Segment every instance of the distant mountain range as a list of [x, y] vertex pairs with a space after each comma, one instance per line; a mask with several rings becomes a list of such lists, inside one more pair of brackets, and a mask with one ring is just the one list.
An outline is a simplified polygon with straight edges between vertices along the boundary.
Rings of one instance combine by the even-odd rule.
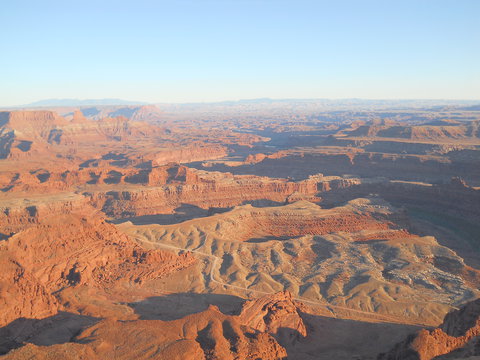
[[106, 98], [108, 99], [48, 99], [42, 100], [27, 104], [19, 106], [23, 108], [28, 107], [53, 107], [57, 106], [60, 107], [67, 106], [65, 107], [73, 106], [71, 107], [84, 106], [91, 106], [95, 105], [97, 106], [101, 105], [105, 106], [110, 105], [144, 105], [148, 103], [144, 102], [136, 101], [131, 101], [119, 99]]
[[[212, 102], [169, 103], [158, 103], [162, 108], [169, 107], [195, 108], [212, 107], [235, 107], [239, 105], [262, 106], [289, 106], [293, 104], [300, 106], [321, 106], [324, 111], [326, 107], [343, 108], [355, 108], [365, 106], [370, 110], [374, 108], [380, 109], [397, 108], [425, 108], [439, 111], [443, 107], [455, 107], [459, 110], [472, 111], [479, 111], [479, 100], [440, 100], [418, 99], [400, 99], [396, 100], [386, 99], [359, 99], [355, 98], [347, 99], [281, 99], [259, 98], [257, 99], [247, 99]], [[48, 108], [57, 107], [75, 107], [98, 106], [134, 106], [147, 105], [150, 103], [138, 101], [133, 101], [111, 98], [103, 99], [47, 99], [9, 108], [35, 108], [44, 107]]]

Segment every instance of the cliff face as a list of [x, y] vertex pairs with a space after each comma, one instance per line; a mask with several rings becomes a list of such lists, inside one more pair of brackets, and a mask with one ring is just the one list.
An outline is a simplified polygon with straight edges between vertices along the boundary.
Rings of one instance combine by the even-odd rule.
[[268, 181], [257, 179], [242, 178], [216, 182], [202, 181], [196, 184], [175, 185], [146, 189], [141, 189], [129, 191], [111, 191], [107, 193], [93, 195], [93, 202], [109, 216], [120, 218], [172, 212], [176, 208], [185, 203], [205, 209], [214, 208], [225, 208], [241, 204], [245, 202], [262, 201], [279, 202], [284, 203], [292, 195], [296, 193], [314, 198], [317, 192], [317, 183], [291, 183], [280, 181]]
[[226, 208], [243, 204], [259, 202], [266, 203], [287, 203], [302, 200], [319, 200], [318, 195], [322, 192], [349, 187], [362, 182], [358, 179], [326, 178], [320, 175], [314, 176], [304, 181], [296, 182], [279, 179], [273, 179], [250, 176], [233, 176], [229, 174], [219, 174], [213, 175], [202, 173], [198, 173], [186, 168], [178, 168], [174, 167], [167, 171], [185, 174], [166, 178], [157, 174], [154, 181], [156, 185], [166, 184], [161, 187], [140, 188], [129, 190], [92, 193], [92, 203], [103, 211], [109, 216], [117, 218], [169, 213], [182, 204], [189, 204], [203, 209], [216, 208]]
[[479, 121], [472, 121], [466, 124], [452, 121], [440, 121], [432, 124], [416, 125], [408, 125], [398, 122], [385, 120], [383, 121], [373, 121], [366, 124], [361, 124], [358, 126], [354, 126], [341, 132], [351, 137], [386, 138], [395, 138], [417, 140], [431, 140], [456, 139], [479, 138]]
[[20, 193], [25, 192], [41, 194], [72, 190], [78, 186], [99, 185], [139, 185], [158, 186], [170, 184], [193, 184], [198, 182], [198, 175], [194, 172], [187, 168], [174, 163], [165, 166], [147, 167], [145, 169], [129, 168], [127, 169], [106, 165], [103, 160], [93, 162], [97, 166], [75, 168], [66, 170], [54, 169], [39, 169], [29, 172], [20, 173], [16, 171], [3, 172], [0, 182], [0, 187], [4, 192], [13, 193]]
[[[249, 115], [225, 120], [223, 113], [213, 120], [208, 112], [191, 119], [192, 109], [178, 119], [151, 106], [114, 106], [76, 110], [68, 107], [65, 118], [48, 111], [0, 112], [0, 354], [8, 352], [7, 359], [45, 358], [122, 359], [162, 358], [169, 359], [333, 359], [372, 358], [421, 325], [439, 328], [420, 331], [383, 356], [388, 359], [429, 359], [433, 357], [477, 354], [480, 347], [480, 302], [475, 302], [444, 317], [448, 311], [480, 296], [478, 233], [480, 192], [477, 188], [480, 175], [478, 122], [426, 124], [422, 126], [386, 121], [350, 124], [357, 113], [332, 113], [323, 120], [324, 114], [284, 117], [280, 114]], [[368, 120], [374, 115], [367, 111], [361, 117]]]
[[280, 157], [270, 156], [250, 157], [246, 163], [206, 163], [196, 168], [214, 171], [230, 172], [236, 175], [243, 174], [250, 174], [283, 178], [303, 179], [320, 172], [327, 176], [341, 176], [345, 174], [353, 174], [359, 177], [376, 177], [380, 176], [390, 179], [411, 181], [434, 182], [448, 181], [451, 177], [459, 176], [470, 182], [477, 184], [480, 177], [480, 159], [476, 145], [471, 148], [459, 145], [386, 142], [371, 141], [361, 144], [353, 142], [349, 145], [348, 140], [342, 138], [341, 143], [337, 143], [333, 146], [325, 146], [325, 150], [320, 150], [301, 152], [294, 150], [283, 152]]
[[[117, 150], [127, 157], [140, 158], [144, 161], [153, 161], [154, 165], [161, 165], [171, 162], [188, 162], [219, 158], [225, 156], [228, 152], [226, 147], [222, 145], [222, 139], [231, 142], [231, 133], [220, 133], [215, 141], [208, 141], [208, 135], [202, 134], [175, 132], [147, 122], [131, 120], [120, 114], [114, 117], [103, 117], [95, 121], [87, 119], [80, 111], [73, 112], [72, 120], [68, 121], [64, 118], [51, 111], [14, 111], [0, 113], [0, 158], [18, 160], [41, 156], [46, 160], [54, 162], [55, 158], [62, 158], [84, 160], [90, 160], [106, 149], [110, 151]], [[239, 133], [238, 138], [243, 139], [247, 142], [258, 141], [257, 137]], [[134, 118], [138, 120], [147, 117], [150, 112], [146, 109], [147, 113]]]
[[38, 224], [53, 215], [65, 215], [77, 212], [82, 213], [89, 216], [93, 216], [94, 210], [88, 205], [88, 199], [79, 194], [69, 193], [64, 193], [53, 196], [50, 195], [33, 197], [26, 201], [22, 201], [18, 199], [2, 199], [0, 209], [0, 233], [7, 235], [13, 234], [23, 230], [30, 226]]
[[225, 146], [214, 144], [208, 144], [194, 143], [187, 146], [177, 147], [176, 148], [172, 146], [170, 149], [166, 149], [151, 157], [154, 165], [161, 165], [173, 162], [185, 163], [188, 162], [202, 161], [206, 159], [220, 159], [228, 154], [227, 148]]
[[[352, 178], [324, 177], [320, 174], [299, 182], [250, 176], [234, 176], [230, 174], [201, 172], [173, 163], [168, 165], [139, 169], [129, 169], [101, 167], [95, 167], [59, 172], [40, 170], [29, 173], [5, 172], [0, 182], [5, 192], [0, 207], [0, 232], [7, 236], [28, 225], [38, 223], [40, 219], [51, 214], [68, 214], [92, 206], [113, 218], [124, 218], [148, 215], [171, 214], [177, 208], [187, 204], [207, 211], [212, 208], [223, 209], [247, 203], [262, 204], [281, 204], [304, 200], [317, 201], [319, 193], [347, 188], [361, 183], [360, 179]], [[82, 184], [86, 190], [81, 192], [75, 189]], [[30, 196], [28, 202], [22, 201], [20, 196]], [[27, 195], [36, 192], [35, 196]]]
[[[480, 221], [480, 209], [478, 205], [480, 201], [480, 190], [467, 186], [462, 179], [456, 177], [451, 179], [449, 183], [442, 184], [424, 185], [415, 183], [387, 181], [372, 183], [365, 182], [356, 186], [345, 188], [341, 192], [331, 192], [332, 198], [336, 198], [336, 201], [346, 200], [364, 196], [374, 193], [388, 201], [395, 203], [399, 203], [403, 205], [440, 210], [444, 213], [471, 220], [475, 222]], [[326, 198], [325, 201], [330, 200]]]
[[[16, 111], [14, 112], [0, 112], [0, 159], [11, 158], [19, 158], [26, 157], [46, 151], [48, 142], [54, 141], [58, 135], [57, 128], [68, 124], [66, 121], [55, 113], [50, 111]], [[40, 138], [40, 143], [35, 142]]]
[[34, 130], [40, 131], [45, 130], [51, 127], [67, 125], [67, 121], [53, 111], [13, 111], [11, 112], [0, 112], [0, 126], [6, 126], [12, 129], [33, 131]]
[[460, 359], [480, 355], [480, 347], [474, 345], [479, 343], [480, 327], [480, 300], [476, 300], [467, 304], [458, 310], [453, 311], [446, 316], [443, 323], [437, 328], [433, 330], [422, 330], [418, 333], [411, 336], [403, 342], [399, 344], [388, 353], [379, 355], [378, 360], [413, 360], [448, 359]]

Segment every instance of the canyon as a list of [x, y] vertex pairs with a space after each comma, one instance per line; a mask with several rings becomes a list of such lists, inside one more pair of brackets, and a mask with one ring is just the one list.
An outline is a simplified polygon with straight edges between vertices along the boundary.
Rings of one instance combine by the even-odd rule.
[[341, 104], [331, 110], [315, 103], [263, 104], [158, 105], [105, 105], [7, 110], [0, 113], [0, 358], [11, 359], [365, 359], [456, 359], [479, 356], [480, 278], [480, 112], [458, 106], [436, 108]]

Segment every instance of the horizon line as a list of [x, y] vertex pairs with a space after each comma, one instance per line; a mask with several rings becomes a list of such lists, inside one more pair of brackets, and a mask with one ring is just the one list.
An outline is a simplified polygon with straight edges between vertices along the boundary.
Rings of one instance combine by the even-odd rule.
[[[156, 101], [152, 102], [146, 101], [137, 101], [118, 98], [53, 98], [43, 99], [24, 104], [14, 105], [0, 105], [1, 108], [44, 107], [61, 107], [84, 106], [122, 106], [148, 105], [165, 104], [180, 105], [201, 104], [208, 104], [229, 103], [255, 101], [327, 101], [346, 101], [350, 100], [365, 101], [426, 101], [465, 102], [480, 102], [480, 98], [476, 99], [464, 98], [367, 98], [357, 97], [333, 98], [321, 97], [317, 98], [313, 97], [309, 98], [281, 97], [282, 98], [266, 97], [260, 97], [256, 98], [248, 98], [232, 99], [201, 101]], [[36, 105], [34, 104], [49, 101], [76, 101], [81, 102], [94, 101], [112, 101], [119, 101], [119, 103], [114, 102], [107, 104], [101, 104], [87, 103], [79, 105]], [[123, 104], [120, 102], [128, 102], [130, 104]]]

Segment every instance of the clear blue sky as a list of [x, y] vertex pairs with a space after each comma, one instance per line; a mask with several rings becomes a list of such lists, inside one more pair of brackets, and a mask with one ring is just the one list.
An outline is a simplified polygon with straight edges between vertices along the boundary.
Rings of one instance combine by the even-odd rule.
[[335, 0], [325, 1], [290, 0], [185, 0], [157, 1], [137, 0], [127, 1], [91, 0], [33, 1], [3, 1], [0, 7], [0, 105], [15, 105], [48, 98], [120, 98], [153, 102], [187, 102], [266, 97], [281, 98], [413, 98], [480, 99], [480, 0]]

